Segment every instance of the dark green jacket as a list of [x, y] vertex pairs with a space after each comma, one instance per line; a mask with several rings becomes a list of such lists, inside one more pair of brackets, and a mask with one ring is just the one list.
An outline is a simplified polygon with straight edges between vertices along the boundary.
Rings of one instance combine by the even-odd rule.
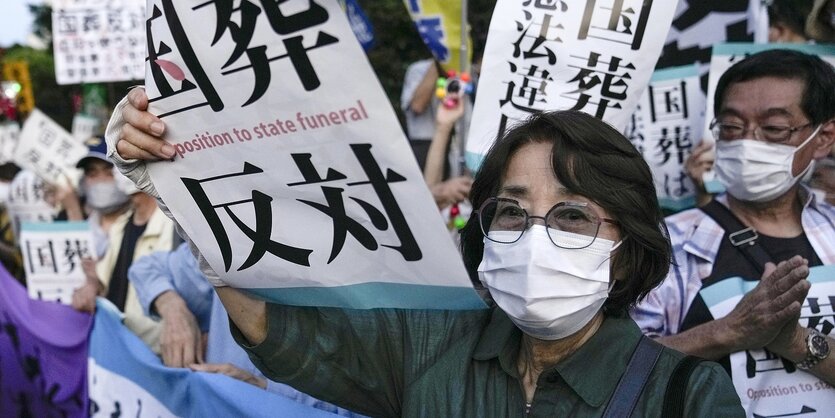
[[[289, 384], [310, 395], [366, 415], [392, 417], [525, 417], [525, 402], [516, 367], [521, 333], [501, 310], [462, 311], [366, 310], [349, 310], [326, 308], [302, 308], [268, 304], [268, 337], [259, 346], [245, 347], [258, 368], [270, 379]], [[600, 417], [641, 335], [637, 325], [629, 318], [606, 318], [597, 333], [572, 355], [540, 376], [529, 417]], [[684, 410], [687, 417], [745, 417], [729, 377], [717, 363], [704, 362], [695, 369], [690, 379]], [[664, 348], [632, 416], [659, 417], [670, 375], [683, 354]], [[233, 324], [233, 334], [239, 343], [245, 341]]]

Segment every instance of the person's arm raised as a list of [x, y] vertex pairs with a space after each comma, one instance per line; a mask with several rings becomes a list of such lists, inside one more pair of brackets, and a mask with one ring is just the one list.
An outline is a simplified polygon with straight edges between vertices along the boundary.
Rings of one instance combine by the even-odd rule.
[[[174, 148], [164, 140], [165, 125], [159, 118], [148, 112], [148, 99], [143, 88], [134, 88], [128, 94], [127, 98], [121, 102], [117, 106], [107, 128], [108, 153], [121, 171], [135, 182], [139, 189], [155, 197], [159, 197], [150, 181], [145, 165], [147, 161], [167, 160], [174, 156]], [[193, 243], [189, 241], [191, 249], [198, 261], [202, 272], [206, 275], [210, 283], [214, 285], [231, 319], [249, 341], [253, 344], [263, 341], [266, 335], [266, 319], [264, 302], [252, 298], [238, 290], [226, 287], [218, 287], [224, 285], [205, 260], [197, 251]], [[164, 203], [160, 201], [160, 207], [170, 216]]]

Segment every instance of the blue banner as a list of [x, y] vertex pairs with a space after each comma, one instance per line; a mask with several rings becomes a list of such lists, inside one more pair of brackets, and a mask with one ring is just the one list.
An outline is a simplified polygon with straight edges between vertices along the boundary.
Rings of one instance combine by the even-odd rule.
[[371, 50], [375, 43], [375, 39], [373, 27], [370, 21], [356, 0], [341, 0], [342, 3], [347, 15], [352, 30], [365, 51]]
[[301, 404], [289, 399], [223, 375], [195, 372], [188, 369], [170, 368], [163, 366], [158, 358], [144, 345], [142, 341], [121, 324], [119, 313], [112, 304], [100, 297], [90, 340], [89, 363], [89, 389], [92, 417], [122, 416], [127, 417], [312, 417], [334, 418], [333, 414]]

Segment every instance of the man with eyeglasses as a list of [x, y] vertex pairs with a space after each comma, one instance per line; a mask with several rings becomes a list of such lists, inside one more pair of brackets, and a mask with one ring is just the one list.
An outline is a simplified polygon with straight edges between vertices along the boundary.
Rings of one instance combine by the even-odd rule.
[[[780, 416], [777, 412], [796, 413], [805, 406], [824, 414], [831, 414], [835, 399], [835, 356], [828, 353], [835, 344], [832, 337], [832, 316], [835, 294], [821, 294], [823, 283], [812, 286], [807, 279], [810, 267], [835, 264], [835, 208], [815, 197], [799, 180], [829, 153], [835, 139], [835, 70], [820, 58], [790, 50], [772, 50], [750, 56], [731, 67], [718, 81], [714, 107], [716, 117], [711, 126], [716, 142], [715, 172], [728, 191], [703, 208], [694, 209], [666, 218], [674, 253], [673, 265], [665, 281], [630, 313], [646, 334], [679, 351], [719, 361], [728, 369], [748, 414]], [[782, 392], [798, 375], [819, 384], [810, 397], [797, 398], [793, 391], [807, 388], [803, 384]]]

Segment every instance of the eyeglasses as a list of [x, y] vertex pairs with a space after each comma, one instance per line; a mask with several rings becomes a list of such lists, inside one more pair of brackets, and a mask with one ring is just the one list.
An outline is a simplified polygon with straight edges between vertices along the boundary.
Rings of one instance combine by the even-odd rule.
[[[491, 241], [508, 244], [518, 241], [524, 233], [533, 223], [533, 219], [541, 219], [544, 223], [550, 240], [558, 247], [569, 249], [579, 249], [589, 247], [595, 240], [602, 222], [618, 225], [616, 221], [598, 216], [586, 203], [574, 202], [561, 202], [552, 207], [544, 217], [529, 215], [527, 211], [519, 206], [518, 202], [512, 199], [496, 197], [492, 197], [483, 203], [477, 212], [480, 227], [484, 236]], [[515, 234], [491, 234], [491, 232], [514, 232]], [[571, 234], [554, 234], [553, 230], [568, 232]]]
[[[788, 142], [794, 133], [812, 125], [812, 122], [797, 126], [788, 126], [774, 125], [758, 126], [754, 128], [753, 133], [755, 138], [771, 142], [782, 143]], [[714, 138], [721, 140], [730, 140], [743, 139], [747, 131], [746, 126], [742, 124], [722, 122], [714, 119], [710, 126]]]

